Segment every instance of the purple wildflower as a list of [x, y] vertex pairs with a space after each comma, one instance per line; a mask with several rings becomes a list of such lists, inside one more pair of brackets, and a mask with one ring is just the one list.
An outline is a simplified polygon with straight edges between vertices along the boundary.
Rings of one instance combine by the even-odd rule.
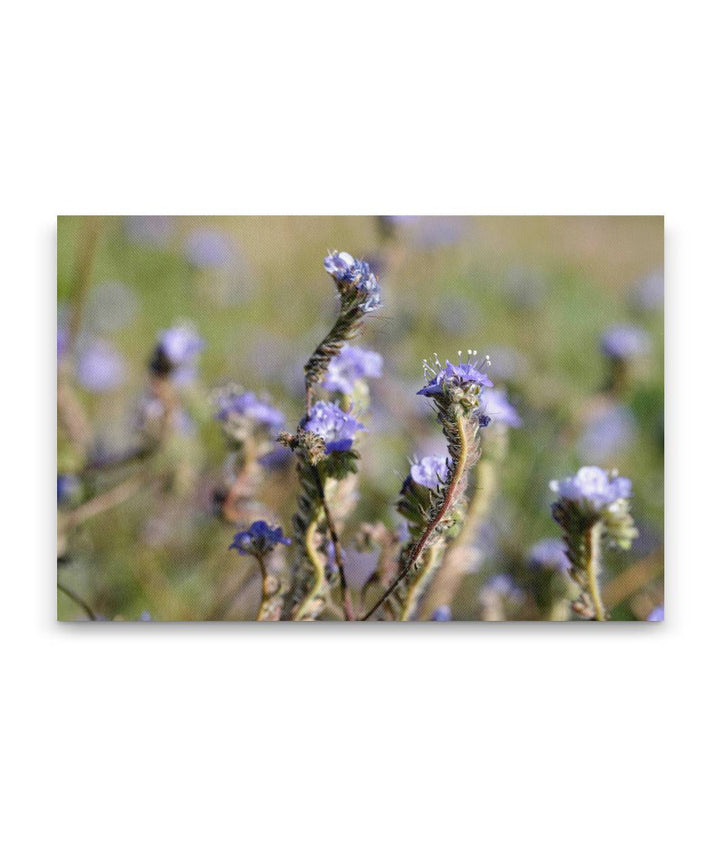
[[[448, 360], [443, 368], [436, 355], [434, 366], [425, 361], [424, 368], [426, 381], [430, 381], [416, 394], [430, 397], [438, 395], [443, 395], [453, 388], [461, 388], [475, 391], [479, 393], [483, 387], [492, 387], [493, 384], [486, 375], [480, 371], [488, 362], [487, 357], [481, 364], [476, 360], [454, 365]], [[474, 356], [477, 352], [469, 352], [469, 356]]]
[[241, 554], [254, 556], [260, 558], [268, 554], [279, 544], [290, 545], [291, 540], [283, 536], [281, 527], [273, 528], [264, 521], [254, 521], [247, 531], [237, 532], [229, 549], [235, 549]]
[[302, 427], [306, 430], [319, 436], [325, 441], [326, 453], [335, 452], [342, 452], [350, 450], [357, 431], [364, 430], [364, 426], [335, 404], [330, 402], [319, 401], [313, 406]]
[[80, 353], [77, 366], [77, 379], [82, 386], [93, 393], [103, 393], [111, 391], [123, 383], [126, 376], [126, 366], [124, 358], [112, 345], [102, 340], [94, 340], [83, 348]]
[[661, 269], [650, 274], [641, 280], [635, 287], [632, 297], [633, 304], [639, 309], [645, 311], [652, 311], [662, 309], [664, 302], [664, 275]]
[[160, 247], [169, 242], [173, 229], [173, 218], [166, 216], [129, 216], [124, 219], [125, 232], [129, 240], [138, 244], [145, 244]]
[[431, 618], [432, 621], [445, 622], [452, 620], [452, 615], [450, 607], [447, 605], [441, 605], [436, 608], [433, 612]]
[[373, 351], [356, 346], [345, 345], [339, 353], [329, 363], [326, 375], [321, 384], [325, 389], [347, 395], [351, 395], [356, 381], [366, 377], [376, 378], [381, 376], [383, 365], [383, 359], [381, 355]]
[[442, 456], [432, 455], [421, 458], [419, 462], [412, 464], [410, 471], [411, 477], [414, 482], [430, 489], [434, 490], [447, 481], [449, 472], [449, 458]]
[[535, 543], [530, 549], [527, 559], [528, 564], [532, 570], [538, 571], [543, 570], [555, 571], [567, 575], [571, 569], [571, 564], [567, 556], [566, 547], [562, 539], [552, 538], [545, 538]]
[[659, 605], [652, 609], [652, 611], [647, 615], [646, 621], [655, 622], [660, 622], [664, 621], [664, 605]]
[[[345, 579], [349, 588], [356, 590], [361, 590], [373, 575], [376, 569], [380, 553], [378, 549], [370, 551], [363, 551], [351, 547], [342, 550], [342, 556]], [[328, 560], [328, 571], [332, 573], [337, 571], [337, 565], [335, 559], [335, 550], [332, 542], [328, 542], [326, 549]]]
[[234, 417], [244, 417], [256, 423], [269, 431], [278, 431], [284, 424], [285, 418], [282, 412], [267, 402], [257, 397], [252, 391], [223, 393], [218, 396], [218, 411], [216, 415], [217, 419], [224, 422], [230, 420]]
[[621, 499], [628, 499], [632, 493], [632, 484], [630, 479], [615, 475], [610, 476], [606, 470], [596, 466], [587, 466], [579, 469], [576, 475], [550, 482], [550, 488], [562, 498], [595, 512], [601, 511]]
[[483, 396], [482, 415], [489, 418], [491, 423], [501, 424], [516, 428], [522, 427], [523, 422], [514, 406], [508, 401], [506, 392], [496, 389], [488, 389]]
[[380, 306], [381, 301], [379, 285], [367, 262], [355, 259], [350, 253], [336, 251], [327, 256], [324, 260], [324, 268], [334, 279], [341, 293], [346, 293], [351, 289], [355, 289], [360, 293], [366, 295], [361, 307], [366, 313]]
[[180, 385], [190, 382], [194, 378], [197, 368], [197, 358], [205, 343], [191, 323], [180, 323], [168, 329], [161, 331], [159, 335], [155, 352], [150, 366], [152, 370], [162, 375], [172, 374], [175, 382]]
[[611, 359], [618, 360], [628, 360], [646, 354], [650, 349], [650, 338], [647, 330], [631, 325], [617, 325], [607, 329], [602, 335], [600, 345], [602, 352]]
[[223, 233], [213, 229], [203, 228], [192, 231], [187, 237], [185, 243], [185, 253], [188, 260], [197, 268], [218, 268], [227, 266], [234, 256], [234, 248], [228, 237]]
[[578, 450], [581, 457], [586, 459], [591, 458], [604, 462], [626, 450], [637, 438], [639, 431], [637, 421], [632, 412], [626, 407], [618, 405], [611, 407], [594, 418], [586, 427], [578, 443]]

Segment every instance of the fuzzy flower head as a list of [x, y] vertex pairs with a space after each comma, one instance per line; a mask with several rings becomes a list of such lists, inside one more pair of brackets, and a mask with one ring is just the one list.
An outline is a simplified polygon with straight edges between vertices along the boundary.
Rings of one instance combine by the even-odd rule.
[[436, 455], [422, 457], [418, 462], [412, 464], [410, 470], [410, 474], [413, 481], [418, 484], [433, 490], [437, 489], [442, 484], [447, 482], [449, 471], [449, 458]]
[[313, 406], [303, 425], [304, 430], [320, 437], [325, 443], [326, 453], [337, 452], [345, 452], [351, 449], [357, 431], [364, 430], [364, 426], [335, 404], [331, 402], [320, 401]]
[[325, 270], [333, 277], [342, 298], [358, 296], [360, 298], [363, 311], [370, 312], [381, 304], [379, 285], [367, 262], [355, 259], [350, 253], [334, 251], [324, 259]]
[[356, 346], [345, 345], [337, 356], [333, 357], [329, 363], [325, 377], [321, 384], [325, 389], [347, 395], [351, 395], [356, 381], [369, 377], [377, 378], [381, 376], [383, 365], [383, 359], [381, 355], [373, 351]]
[[630, 479], [618, 476], [596, 466], [587, 466], [579, 469], [576, 475], [550, 482], [550, 487], [561, 499], [565, 499], [583, 509], [598, 513], [611, 507], [620, 500], [627, 500], [632, 494], [632, 484]]
[[484, 392], [483, 397], [482, 415], [489, 420], [489, 424], [504, 425], [509, 427], [518, 428], [522, 426], [523, 422], [516, 409], [508, 400], [507, 395], [504, 391], [497, 389], [489, 389]]
[[248, 530], [237, 533], [228, 549], [235, 549], [241, 554], [254, 556], [260, 559], [268, 554], [279, 544], [290, 545], [291, 540], [283, 536], [281, 527], [273, 528], [264, 521], [254, 521]]
[[217, 400], [218, 410], [215, 418], [224, 423], [230, 423], [244, 421], [250, 422], [256, 426], [269, 432], [275, 432], [284, 426], [285, 418], [282, 412], [250, 391], [225, 390], [220, 393]]
[[433, 612], [431, 618], [432, 621], [446, 622], [452, 620], [452, 615], [450, 607], [447, 605], [441, 605], [436, 608]]
[[608, 328], [602, 335], [600, 345], [603, 354], [613, 360], [626, 361], [645, 355], [650, 349], [650, 338], [647, 331], [639, 327], [631, 325], [619, 325]]
[[180, 323], [159, 333], [156, 347], [151, 364], [151, 369], [158, 374], [163, 375], [173, 374], [175, 380], [181, 381], [189, 379], [193, 376], [198, 355], [203, 350], [205, 343], [191, 323]]
[[[456, 365], [447, 360], [444, 367], [440, 361], [438, 355], [434, 355], [434, 363], [424, 362], [424, 370], [426, 385], [416, 394], [462, 404], [465, 410], [473, 410], [478, 408], [482, 391], [485, 387], [492, 387], [493, 384], [481, 369], [490, 364], [488, 356], [479, 363], [476, 351], [468, 351], [467, 360]], [[463, 355], [458, 352], [459, 360]]]

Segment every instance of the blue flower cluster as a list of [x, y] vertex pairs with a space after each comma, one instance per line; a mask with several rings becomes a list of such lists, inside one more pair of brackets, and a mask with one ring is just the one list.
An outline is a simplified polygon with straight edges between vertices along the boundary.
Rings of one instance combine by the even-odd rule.
[[352, 394], [355, 382], [367, 377], [377, 378], [381, 376], [383, 365], [383, 359], [381, 355], [373, 351], [356, 346], [345, 345], [337, 356], [333, 357], [328, 366], [326, 375], [321, 384], [325, 389], [347, 395]]
[[324, 268], [333, 278], [342, 294], [350, 288], [366, 296], [362, 304], [363, 311], [368, 312], [380, 306], [381, 301], [379, 285], [367, 262], [355, 259], [350, 253], [334, 251], [324, 259]]
[[491, 423], [506, 425], [510, 427], [517, 428], [521, 427], [523, 422], [516, 409], [508, 400], [507, 395], [504, 391], [497, 389], [487, 389], [483, 395], [482, 415], [488, 418]]
[[554, 571], [567, 575], [572, 567], [568, 558], [565, 543], [559, 538], [546, 538], [538, 541], [531, 547], [527, 559], [530, 568], [537, 571], [544, 570]]
[[325, 443], [326, 453], [350, 451], [358, 430], [365, 430], [363, 425], [335, 404], [331, 402], [319, 401], [312, 407], [302, 426], [305, 430], [320, 436]]
[[650, 338], [647, 331], [639, 327], [631, 325], [618, 325], [608, 328], [602, 335], [600, 342], [601, 350], [607, 357], [617, 360], [628, 360], [646, 354], [650, 348]]
[[411, 478], [415, 483], [426, 487], [432, 490], [436, 489], [442, 484], [447, 482], [449, 471], [449, 458], [436, 455], [422, 457], [418, 462], [412, 464], [410, 470]]
[[289, 546], [292, 540], [283, 536], [282, 527], [273, 528], [264, 521], [255, 521], [250, 526], [248, 530], [237, 533], [228, 549], [235, 549], [241, 554], [254, 556], [260, 558], [268, 554], [279, 544]]
[[[460, 363], [456, 366], [447, 359], [444, 368], [436, 355], [434, 364], [425, 362], [424, 366], [426, 385], [416, 394], [430, 397], [444, 395], [453, 388], [473, 389], [479, 393], [482, 387], [492, 387], [493, 383], [481, 370], [488, 362], [486, 358], [481, 364], [476, 360]], [[474, 356], [478, 352], [471, 352], [468, 356]]]
[[284, 425], [285, 419], [284, 414], [278, 409], [258, 397], [251, 391], [243, 392], [222, 392], [218, 397], [218, 410], [215, 418], [223, 422], [231, 420], [235, 417], [243, 417], [270, 431], [279, 430]]
[[574, 503], [581, 508], [596, 512], [600, 512], [608, 508], [621, 499], [628, 499], [632, 494], [632, 484], [630, 479], [615, 475], [611, 476], [606, 470], [596, 466], [586, 466], [579, 469], [576, 475], [560, 480], [550, 481], [550, 488], [561, 498]]

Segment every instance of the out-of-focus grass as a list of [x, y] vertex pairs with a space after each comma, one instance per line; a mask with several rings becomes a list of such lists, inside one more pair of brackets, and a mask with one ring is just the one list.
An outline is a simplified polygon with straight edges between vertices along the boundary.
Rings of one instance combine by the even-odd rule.
[[[492, 514], [500, 538], [496, 560], [490, 559], [462, 590], [467, 598], [455, 606], [458, 618], [472, 615], [478, 583], [497, 569], [520, 573], [522, 556], [536, 538], [558, 534], [549, 512], [548, 481], [587, 463], [577, 452], [578, 437], [604, 383], [606, 367], [598, 348], [598, 336], [607, 325], [632, 321], [650, 330], [653, 346], [621, 401], [633, 411], [640, 428], [638, 439], [607, 462], [632, 478], [635, 487], [634, 510], [642, 535], [635, 551], [608, 559], [609, 578], [649, 552], [656, 558], [655, 595], [660, 581], [663, 508], [663, 311], [638, 312], [630, 299], [637, 281], [663, 266], [662, 218], [461, 218], [458, 235], [436, 242], [413, 221], [401, 223], [388, 243], [373, 217], [172, 218], [167, 236], [158, 244], [131, 241], [123, 218], [104, 218], [92, 269], [92, 284], [118, 280], [134, 291], [140, 308], [130, 324], [102, 337], [111, 341], [127, 359], [129, 372], [123, 387], [105, 396], [78, 391], [98, 434], [121, 435], [144, 385], [147, 361], [158, 331], [179, 319], [192, 319], [208, 344], [200, 360], [200, 385], [191, 402], [198, 431], [177, 454], [190, 462], [186, 488], [173, 496], [142, 494], [88, 522], [73, 534], [69, 560], [61, 575], [108, 617], [136, 618], [145, 608], [157, 619], [204, 618], [219, 598], [231, 594], [251, 569], [226, 549], [233, 531], [212, 516], [209, 497], [220, 479], [225, 447], [205, 398], [212, 388], [228, 380], [271, 393], [292, 424], [301, 415], [301, 366], [332, 319], [336, 297], [321, 262], [328, 249], [345, 249], [358, 256], [381, 260], [385, 305], [369, 321], [360, 343], [384, 354], [387, 378], [370, 384], [375, 407], [360, 445], [363, 455], [359, 516], [394, 523], [392, 505], [410, 456], [423, 445], [406, 413], [418, 412], [427, 438], [437, 435], [427, 403], [415, 397], [422, 378], [422, 360], [436, 350], [443, 358], [472, 347], [483, 353], [510, 347], [520, 353], [525, 367], [505, 383], [526, 424], [511, 431], [510, 449]], [[210, 228], [227, 236], [237, 254], [233, 270], [195, 270], [183, 254], [186, 238], [197, 228]], [[58, 299], [61, 306], [73, 305], [75, 267], [84, 225], [81, 218], [60, 218], [58, 224]], [[291, 479], [272, 474], [261, 494], [287, 528], [293, 511]], [[614, 617], [639, 617], [631, 599], [617, 606]], [[77, 617], [77, 607], [60, 595], [59, 617]], [[57, 444], [60, 466], [73, 459], [61, 432]]]

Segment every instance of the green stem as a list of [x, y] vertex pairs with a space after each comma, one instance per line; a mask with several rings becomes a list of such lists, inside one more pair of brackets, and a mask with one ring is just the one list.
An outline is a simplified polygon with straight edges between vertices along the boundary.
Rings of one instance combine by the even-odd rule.
[[596, 523], [584, 532], [586, 563], [586, 571], [588, 583], [588, 590], [594, 607], [596, 620], [601, 621], [607, 620], [605, 608], [602, 601], [598, 581], [601, 523]]
[[362, 617], [362, 621], [368, 620], [395, 590], [402, 581], [412, 570], [421, 556], [428, 540], [442, 521], [454, 501], [456, 492], [466, 469], [470, 451], [464, 422], [462, 418], [457, 420], [458, 441], [459, 449], [452, 476], [443, 501], [439, 509], [433, 516], [427, 526], [410, 551], [401, 571], [395, 580], [366, 614]]
[[58, 581], [57, 584], [57, 588], [80, 607], [91, 621], [98, 621], [97, 616], [87, 603], [81, 597]]
[[318, 511], [306, 530], [304, 542], [304, 548], [307, 556], [313, 568], [313, 583], [308, 593], [299, 605], [295, 613], [293, 620], [297, 621], [302, 620], [310, 609], [313, 603], [319, 596], [325, 581], [325, 569], [321, 559], [317, 552], [313, 543], [314, 537], [317, 529], [319, 513]]
[[419, 601], [435, 570], [439, 553], [442, 545], [440, 543], [436, 543], [429, 548], [426, 553], [422, 569], [416, 580], [410, 585], [399, 620], [402, 621], [410, 621], [413, 617], [416, 611]]

